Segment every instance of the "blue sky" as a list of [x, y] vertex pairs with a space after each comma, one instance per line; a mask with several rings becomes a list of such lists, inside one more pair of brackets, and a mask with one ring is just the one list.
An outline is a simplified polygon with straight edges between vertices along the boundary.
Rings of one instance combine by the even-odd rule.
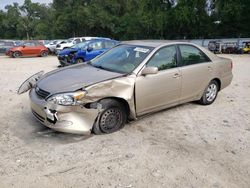
[[[14, 4], [12, 3], [17, 2], [19, 4], [23, 4], [24, 0], [0, 0], [0, 9], [4, 9], [5, 6], [10, 4]], [[50, 3], [53, 1], [51, 0], [30, 0], [33, 2], [45, 3], [48, 4], [46, 3]]]

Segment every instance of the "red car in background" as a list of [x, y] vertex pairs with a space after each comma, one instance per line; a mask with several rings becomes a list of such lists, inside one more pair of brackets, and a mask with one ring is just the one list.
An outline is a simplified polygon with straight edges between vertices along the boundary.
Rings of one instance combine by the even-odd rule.
[[43, 45], [37, 41], [29, 41], [22, 43], [20, 46], [14, 47], [10, 49], [6, 52], [6, 55], [11, 57], [15, 58], [23, 56], [38, 56], [45, 57], [47, 56], [49, 52], [47, 48]]

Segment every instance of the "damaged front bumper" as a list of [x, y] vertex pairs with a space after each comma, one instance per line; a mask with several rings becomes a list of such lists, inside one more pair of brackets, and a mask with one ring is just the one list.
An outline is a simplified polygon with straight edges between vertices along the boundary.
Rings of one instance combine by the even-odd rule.
[[59, 56], [57, 56], [60, 64], [62, 66], [66, 66], [70, 65], [75, 64], [75, 62], [72, 54], [69, 55], [61, 56], [57, 55]]
[[37, 95], [34, 88], [32, 88], [29, 93], [31, 104], [31, 109], [34, 116], [44, 125], [48, 127], [57, 131], [69, 133], [80, 134], [84, 134], [89, 135], [96, 120], [100, 111], [97, 109], [87, 108], [83, 106], [66, 106], [51, 104], [47, 102], [42, 98]]

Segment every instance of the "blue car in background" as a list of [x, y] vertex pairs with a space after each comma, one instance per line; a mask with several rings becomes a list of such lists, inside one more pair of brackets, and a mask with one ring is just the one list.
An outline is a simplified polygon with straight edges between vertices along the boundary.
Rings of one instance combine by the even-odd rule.
[[111, 48], [115, 46], [120, 43], [119, 41], [108, 39], [94, 39], [92, 40], [87, 41], [80, 43], [79, 43], [69, 48], [63, 50], [59, 52], [59, 54], [57, 56], [60, 63], [59, 67], [60, 66], [65, 66], [73, 64], [80, 63], [84, 62], [89, 61], [99, 55]]

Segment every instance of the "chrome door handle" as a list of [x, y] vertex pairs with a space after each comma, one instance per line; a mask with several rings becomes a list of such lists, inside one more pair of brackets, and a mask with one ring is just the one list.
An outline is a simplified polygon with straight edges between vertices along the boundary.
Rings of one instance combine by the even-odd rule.
[[208, 71], [212, 71], [213, 70], [212, 67], [208, 66]]

